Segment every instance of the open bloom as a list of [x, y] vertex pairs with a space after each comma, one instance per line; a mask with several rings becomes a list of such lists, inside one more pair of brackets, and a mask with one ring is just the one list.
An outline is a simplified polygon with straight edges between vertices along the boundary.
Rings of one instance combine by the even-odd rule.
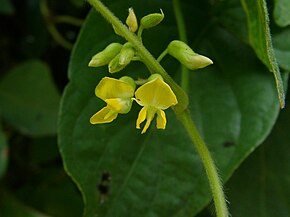
[[136, 102], [143, 107], [139, 113], [138, 118], [136, 124], [136, 128], [140, 130], [140, 124], [146, 120], [147, 120], [145, 125], [141, 133], [145, 133], [150, 125], [151, 122], [157, 113], [156, 127], [159, 129], [165, 129], [166, 125], [166, 116], [164, 110], [172, 106], [178, 104], [177, 99], [174, 93], [168, 84], [167, 84], [162, 80], [161, 75], [139, 87], [135, 93]]
[[96, 96], [100, 98], [108, 104], [106, 106], [96, 113], [90, 118], [90, 123], [93, 124], [109, 123], [116, 119], [119, 113], [124, 114], [129, 112], [131, 108], [132, 104], [132, 100], [134, 95], [135, 85], [133, 79], [125, 76], [118, 80], [113, 78], [104, 77], [97, 86], [95, 90]]

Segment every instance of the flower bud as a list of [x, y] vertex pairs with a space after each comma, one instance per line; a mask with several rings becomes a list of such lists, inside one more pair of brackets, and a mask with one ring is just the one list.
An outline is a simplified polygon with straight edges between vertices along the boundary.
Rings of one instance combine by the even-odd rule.
[[154, 74], [150, 75], [150, 77], [148, 79], [148, 81], [151, 81], [158, 78], [162, 80], [163, 82], [163, 77], [159, 74]]
[[135, 51], [131, 43], [128, 42], [124, 44], [120, 52], [119, 63], [121, 65], [128, 65], [131, 61], [135, 55]]
[[157, 25], [163, 20], [164, 16], [164, 14], [162, 10], [160, 8], [161, 13], [156, 13], [150, 14], [146, 16], [144, 16], [141, 20], [140, 24], [144, 30], [145, 29], [151, 28]]
[[91, 60], [88, 65], [88, 66], [93, 67], [97, 67], [102, 66], [107, 64], [119, 53], [122, 48], [122, 45], [118, 43], [112, 43], [109, 45], [102, 51], [93, 56]]
[[200, 69], [198, 68], [203, 68], [211, 64], [213, 64], [212, 60], [207, 57], [200, 55], [196, 53], [185, 43], [181, 41], [175, 40], [168, 45], [167, 49], [169, 54], [174, 57], [178, 60], [186, 67], [191, 70]]
[[125, 68], [126, 65], [121, 65], [119, 62], [120, 58], [120, 54], [119, 54], [109, 62], [108, 68], [110, 73], [115, 73], [120, 71]]
[[127, 83], [128, 84], [133, 87], [134, 91], [136, 88], [136, 83], [135, 82], [131, 77], [127, 76], [124, 76], [119, 79], [120, 80]]
[[129, 12], [128, 16], [126, 20], [126, 24], [128, 25], [130, 31], [132, 32], [136, 32], [138, 28], [138, 24], [136, 16], [134, 12], [133, 8], [129, 8]]
[[[116, 34], [122, 37], [123, 37], [122, 33], [119, 32], [113, 24], [112, 26], [115, 33]], [[125, 25], [124, 24], [124, 26], [125, 26]]]

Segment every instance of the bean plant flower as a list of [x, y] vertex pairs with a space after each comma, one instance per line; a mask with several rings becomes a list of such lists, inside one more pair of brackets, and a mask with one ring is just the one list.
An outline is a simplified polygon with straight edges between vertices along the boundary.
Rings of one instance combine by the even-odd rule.
[[131, 108], [135, 89], [135, 83], [133, 79], [129, 77], [125, 76], [118, 80], [113, 78], [105, 77], [100, 81], [95, 90], [96, 96], [100, 98], [108, 104], [106, 106], [96, 113], [90, 118], [90, 123], [93, 124], [109, 123], [116, 119], [119, 113], [121, 114], [125, 114], [129, 112]]
[[140, 124], [146, 120], [145, 125], [141, 133], [145, 133], [150, 125], [151, 122], [157, 113], [156, 126], [159, 129], [165, 129], [166, 125], [166, 115], [164, 110], [172, 106], [178, 104], [177, 99], [174, 93], [168, 84], [164, 82], [161, 76], [157, 74], [154, 74], [148, 79], [153, 78], [152, 80], [144, 84], [136, 90], [135, 95], [135, 99], [137, 103], [143, 107], [139, 113], [136, 124], [136, 128], [140, 130]]

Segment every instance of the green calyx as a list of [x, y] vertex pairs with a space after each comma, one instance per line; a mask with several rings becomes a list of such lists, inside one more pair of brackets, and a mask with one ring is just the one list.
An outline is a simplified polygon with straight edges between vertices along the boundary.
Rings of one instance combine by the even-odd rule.
[[93, 56], [88, 65], [88, 66], [93, 67], [97, 67], [101, 66], [106, 65], [121, 51], [122, 47], [122, 45], [118, 43], [111, 43], [102, 51]]
[[134, 91], [136, 88], [136, 84], [133, 78], [132, 78], [128, 76], [124, 76], [122, 77], [118, 80], [125, 82], [133, 87]]
[[178, 60], [186, 67], [191, 70], [193, 70], [203, 68], [209, 65], [213, 64], [212, 60], [202, 55], [195, 53], [187, 44], [183, 42], [178, 40], [174, 40], [168, 45], [167, 50], [168, 54], [169, 54]]
[[116, 56], [110, 61], [108, 65], [108, 69], [110, 73], [115, 73], [120, 71], [125, 68], [126, 65], [122, 65], [118, 62], [120, 62], [120, 54], [119, 54]]
[[153, 27], [159, 24], [164, 18], [164, 14], [162, 10], [160, 8], [161, 13], [155, 13], [144, 16], [141, 20], [140, 24], [143, 29], [148, 29]]
[[129, 64], [135, 55], [135, 49], [133, 47], [131, 43], [128, 42], [124, 44], [120, 52], [119, 63], [121, 65], [125, 65], [125, 66]]

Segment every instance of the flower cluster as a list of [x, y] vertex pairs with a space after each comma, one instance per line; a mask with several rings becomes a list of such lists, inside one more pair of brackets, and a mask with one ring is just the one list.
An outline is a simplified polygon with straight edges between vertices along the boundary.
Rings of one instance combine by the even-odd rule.
[[[100, 81], [95, 90], [96, 96], [103, 100], [107, 105], [90, 118], [90, 123], [97, 124], [109, 123], [116, 119], [119, 114], [127, 114], [130, 110], [134, 101], [138, 103], [142, 108], [139, 113], [136, 123], [136, 128], [140, 130], [142, 122], [146, 122], [141, 132], [142, 134], [146, 132], [156, 114], [156, 127], [159, 129], [165, 129], [167, 121], [164, 110], [178, 103], [177, 97], [170, 87], [159, 74], [153, 74], [139, 87], [136, 90], [136, 83], [131, 77], [125, 76], [119, 79], [105, 77]], [[142, 61], [142, 60], [135, 48], [129, 41], [124, 44], [116, 43], [111, 43], [103, 50], [93, 56], [89, 63], [89, 67], [97, 67], [107, 65], [109, 73], [115, 73], [120, 71], [126, 67], [132, 61]], [[212, 61], [208, 58], [192, 51], [191, 48], [182, 41], [175, 40], [171, 42], [158, 60], [160, 62], [165, 53], [174, 57], [182, 64], [191, 70], [202, 68], [212, 64]], [[142, 43], [142, 31], [157, 26], [163, 20], [164, 16], [163, 12], [150, 14], [141, 18], [139, 27], [135, 12], [131, 7], [126, 21], [129, 31], [135, 33], [137, 30], [137, 35]], [[116, 34], [122, 36], [122, 34], [113, 26]]]
[[157, 118], [156, 127], [159, 129], [165, 129], [166, 125], [166, 116], [164, 110], [178, 103], [175, 95], [168, 84], [164, 82], [161, 76], [157, 74], [152, 74], [146, 83], [141, 86], [135, 91], [136, 84], [132, 78], [125, 76], [119, 79], [104, 77], [97, 86], [95, 90], [96, 96], [100, 98], [108, 104], [89, 119], [92, 124], [99, 124], [111, 122], [117, 118], [118, 114], [125, 114], [130, 111], [133, 100], [143, 107], [139, 113], [136, 123], [136, 128], [140, 130], [140, 124], [146, 120], [145, 125], [141, 133], [145, 133], [154, 117], [157, 113]]

